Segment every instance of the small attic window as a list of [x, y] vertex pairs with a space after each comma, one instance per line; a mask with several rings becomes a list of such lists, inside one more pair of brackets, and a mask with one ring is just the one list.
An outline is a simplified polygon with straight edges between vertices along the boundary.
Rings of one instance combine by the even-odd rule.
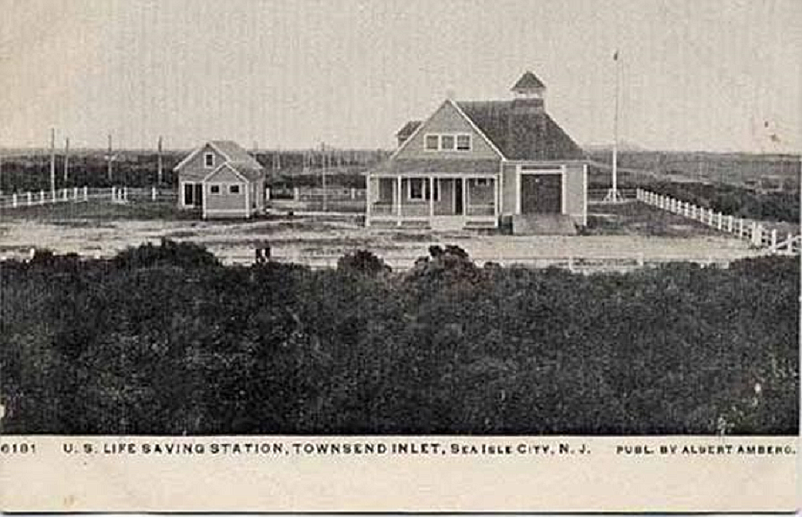
[[439, 135], [434, 134], [430, 135], [426, 135], [425, 140], [425, 150], [437, 151], [439, 148]]
[[457, 136], [457, 142], [456, 149], [459, 151], [469, 151], [471, 148], [471, 135], [467, 134], [461, 134]]
[[441, 135], [441, 150], [447, 151], [454, 150], [455, 139], [453, 135]]
[[214, 153], [210, 152], [206, 152], [204, 155], [204, 167], [207, 168], [213, 168], [214, 166]]

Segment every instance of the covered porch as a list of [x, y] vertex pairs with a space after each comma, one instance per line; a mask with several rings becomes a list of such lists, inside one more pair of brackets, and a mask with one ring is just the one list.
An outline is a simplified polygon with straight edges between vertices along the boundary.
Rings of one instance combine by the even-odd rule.
[[440, 229], [452, 229], [497, 227], [499, 212], [499, 188], [497, 174], [470, 174], [406, 173], [393, 175], [368, 175], [367, 183], [366, 226], [391, 226], [426, 227]]

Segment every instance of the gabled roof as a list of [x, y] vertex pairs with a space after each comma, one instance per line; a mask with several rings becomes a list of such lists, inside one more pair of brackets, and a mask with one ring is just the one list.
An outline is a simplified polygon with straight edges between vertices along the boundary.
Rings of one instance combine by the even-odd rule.
[[539, 78], [531, 71], [526, 71], [510, 90], [514, 92], [525, 92], [535, 90], [540, 90], [545, 89], [545, 86]]
[[395, 135], [400, 138], [406, 138], [413, 134], [418, 127], [422, 124], [422, 120], [409, 120]]
[[194, 150], [173, 169], [177, 171], [182, 168], [190, 161], [204, 148], [208, 145], [225, 158], [226, 162], [230, 163], [236, 167], [240, 172], [247, 171], [263, 170], [262, 166], [244, 149], [235, 142], [228, 140], [213, 140], [205, 143]]
[[474, 101], [472, 102], [457, 102], [458, 106], [489, 140], [493, 142], [507, 160], [580, 160], [585, 158], [584, 152], [541, 107], [516, 109], [528, 101]]

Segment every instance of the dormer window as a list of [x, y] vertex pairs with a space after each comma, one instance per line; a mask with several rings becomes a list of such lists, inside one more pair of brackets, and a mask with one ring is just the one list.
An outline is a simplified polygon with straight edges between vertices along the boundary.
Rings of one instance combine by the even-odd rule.
[[204, 154], [204, 167], [207, 168], [213, 168], [214, 166], [214, 153], [210, 152], [208, 152]]
[[468, 134], [457, 135], [456, 144], [456, 149], [459, 151], [469, 151], [471, 148], [471, 136]]

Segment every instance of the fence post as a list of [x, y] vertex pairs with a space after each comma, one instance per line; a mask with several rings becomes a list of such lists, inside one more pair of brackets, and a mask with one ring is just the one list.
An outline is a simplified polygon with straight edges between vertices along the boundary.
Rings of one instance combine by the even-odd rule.
[[62, 196], [64, 201], [68, 201], [69, 199], [69, 192], [68, 188], [64, 188], [62, 194]]
[[773, 251], [777, 251], [774, 248], [776, 247], [777, 241], [777, 231], [776, 229], [772, 229], [771, 234], [771, 247]]
[[89, 187], [85, 186], [83, 188], [83, 195], [84, 201], [88, 201], [88, 188]]
[[792, 254], [793, 252], [792, 240], [793, 238], [792, 234], [789, 232], [787, 236], [786, 245], [786, 249], [788, 254]]
[[761, 233], [762, 227], [758, 226], [757, 222], [753, 221], [751, 227], [751, 243], [757, 247], [761, 247], [762, 243], [762, 237]]
[[738, 221], [738, 237], [741, 238], [743, 237], [744, 220], [741, 218], [739, 218]]
[[113, 202], [115, 201], [116, 193], [116, 188], [115, 186], [111, 186], [110, 188], [111, 200]]
[[26, 194], [27, 194], [27, 205], [30, 206], [32, 205], [32, 194], [29, 190]]
[[128, 187], [126, 186], [124, 187], [123, 188], [123, 201], [126, 201], [127, 203], [128, 197]]
[[17, 195], [15, 192], [13, 195], [12, 193], [12, 205], [15, 209], [18, 205], [18, 202]]
[[717, 228], [718, 230], [722, 230], [723, 228], [722, 220], [723, 216], [721, 212], [718, 212], [717, 219]]
[[44, 190], [40, 190], [40, 204], [42, 204], [42, 206], [45, 202], [45, 194]]
[[79, 196], [79, 191], [78, 187], [73, 187], [73, 200], [76, 201], [78, 200]]
[[356, 189], [352, 187], [350, 190], [350, 194], [351, 200], [357, 199], [356, 198]]
[[574, 272], [574, 261], [572, 256], [569, 256], [568, 259], [568, 268], [570, 272]]
[[730, 233], [734, 232], [733, 231], [733, 216], [731, 215], [729, 215], [727, 219], [727, 231]]
[[294, 187], [293, 190], [293, 195], [294, 201], [299, 201], [300, 199], [300, 191], [299, 187]]
[[712, 208], [710, 208], [708, 214], [708, 224], [709, 226], [713, 226], [714, 224], [714, 212]]
[[153, 186], [151, 190], [151, 199], [152, 201], [156, 201], [157, 197], [157, 190], [155, 186]]

